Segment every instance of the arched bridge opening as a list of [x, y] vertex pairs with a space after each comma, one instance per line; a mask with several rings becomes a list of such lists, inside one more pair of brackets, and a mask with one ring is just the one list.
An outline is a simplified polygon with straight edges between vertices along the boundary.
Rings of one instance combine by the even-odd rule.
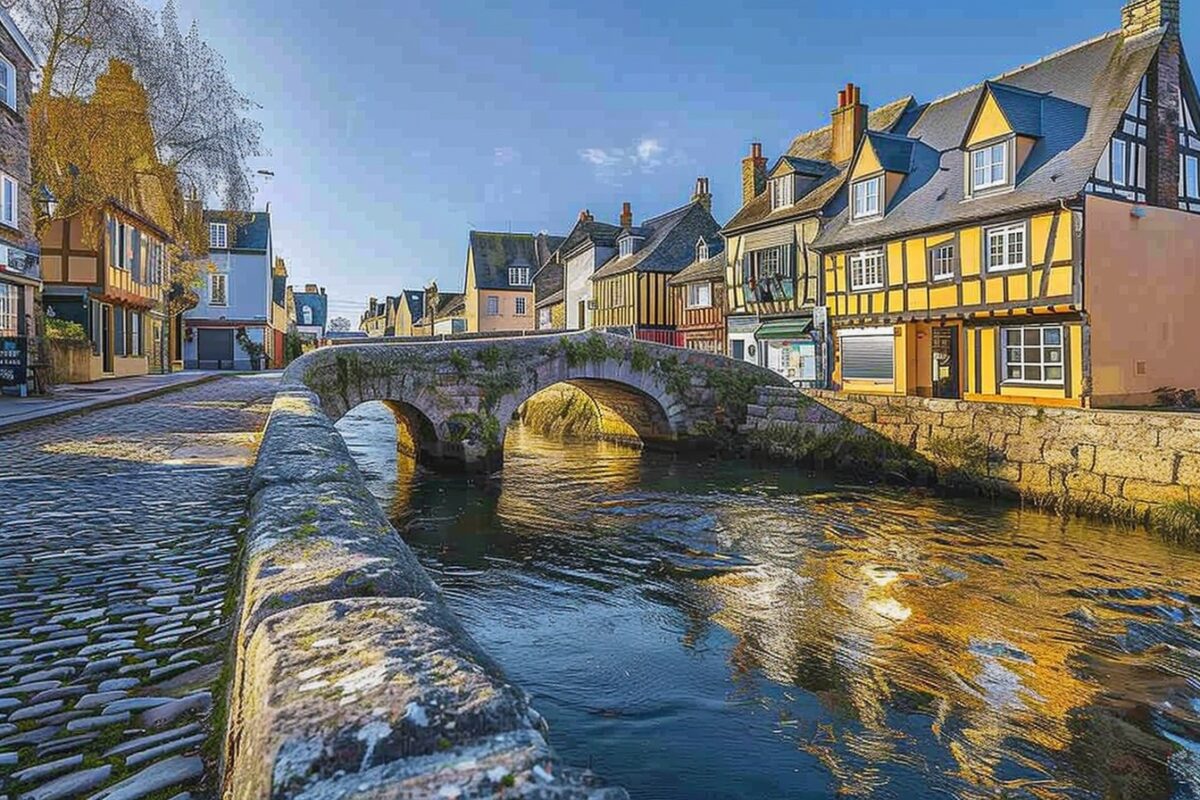
[[656, 399], [646, 393], [614, 381], [582, 378], [557, 383], [537, 392], [520, 406], [517, 413], [517, 420], [537, 434], [560, 440], [604, 440], [636, 447], [669, 445], [677, 437], [664, 409]]

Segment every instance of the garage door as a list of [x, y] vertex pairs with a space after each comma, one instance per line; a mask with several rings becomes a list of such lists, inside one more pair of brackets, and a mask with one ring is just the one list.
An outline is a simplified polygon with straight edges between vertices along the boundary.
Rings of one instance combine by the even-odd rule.
[[215, 329], [211, 330], [201, 329], [197, 331], [197, 353], [200, 369], [232, 369], [234, 365], [234, 342], [235, 332], [231, 329]]
[[844, 336], [840, 337], [842, 374], [843, 379], [869, 380], [886, 382], [894, 380], [894, 336], [890, 333], [883, 335], [862, 335]]

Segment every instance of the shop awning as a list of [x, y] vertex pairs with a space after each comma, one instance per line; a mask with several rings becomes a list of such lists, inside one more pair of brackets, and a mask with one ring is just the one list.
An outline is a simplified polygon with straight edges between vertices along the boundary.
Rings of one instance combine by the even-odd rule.
[[813, 328], [813, 322], [811, 318], [792, 319], [769, 321], [762, 324], [754, 335], [760, 340], [788, 340], [807, 339]]

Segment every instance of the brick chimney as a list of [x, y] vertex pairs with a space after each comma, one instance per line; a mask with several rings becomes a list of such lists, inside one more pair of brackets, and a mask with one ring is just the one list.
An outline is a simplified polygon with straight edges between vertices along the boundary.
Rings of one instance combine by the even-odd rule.
[[1180, 123], [1179, 91], [1181, 66], [1180, 0], [1128, 0], [1122, 9], [1122, 30], [1127, 38], [1167, 26], [1167, 31], [1147, 72], [1147, 87], [1151, 102], [1147, 167], [1147, 193], [1150, 204], [1174, 209], [1178, 207], [1179, 159], [1177, 130]]
[[712, 196], [709, 187], [709, 179], [706, 177], [698, 177], [696, 183], [695, 189], [691, 199], [691, 203], [700, 203], [710, 214], [712, 209]]
[[861, 102], [861, 89], [849, 82], [846, 88], [838, 92], [838, 106], [832, 113], [832, 140], [831, 161], [835, 164], [844, 164], [852, 159], [858, 144], [867, 128], [868, 107]]
[[578, 221], [581, 222], [594, 222], [594, 217], [588, 209], [580, 210]]
[[633, 228], [633, 214], [630, 202], [624, 202], [620, 218], [620, 228]]
[[1177, 36], [1180, 19], [1180, 0], [1128, 0], [1122, 10], [1122, 28], [1126, 36], [1133, 36], [1151, 30], [1155, 30], [1167, 24], [1173, 24]]
[[756, 197], [764, 192], [766, 188], [766, 174], [767, 160], [762, 153], [762, 143], [751, 143], [750, 155], [742, 161], [742, 202], [743, 206], [749, 203]]

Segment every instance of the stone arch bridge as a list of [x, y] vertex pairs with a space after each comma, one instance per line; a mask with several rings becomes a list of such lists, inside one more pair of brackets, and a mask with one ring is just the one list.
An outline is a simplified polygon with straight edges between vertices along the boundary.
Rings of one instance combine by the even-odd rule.
[[672, 446], [703, 445], [743, 424], [746, 410], [761, 386], [787, 386], [787, 381], [769, 370], [715, 355], [634, 340], [601, 332], [575, 332], [490, 339], [468, 338], [437, 340], [384, 339], [318, 349], [296, 360], [285, 372], [284, 385], [311, 389], [330, 418], [336, 420], [361, 403], [381, 400], [396, 413], [402, 443], [427, 464], [489, 469], [501, 461], [506, 429], [523, 402], [546, 388], [566, 383], [589, 395], [602, 417], [620, 417], [647, 444]]

